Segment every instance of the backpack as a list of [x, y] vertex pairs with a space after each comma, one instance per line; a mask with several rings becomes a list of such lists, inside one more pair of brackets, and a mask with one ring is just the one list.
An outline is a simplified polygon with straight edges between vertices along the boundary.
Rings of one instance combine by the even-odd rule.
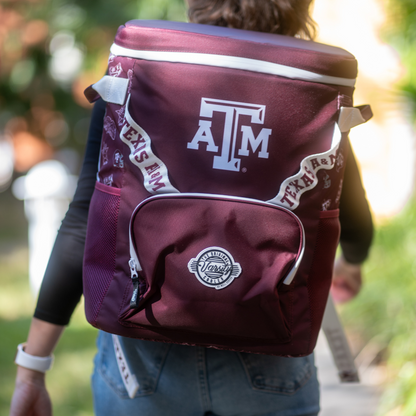
[[357, 70], [356, 59], [345, 50], [292, 37], [190, 23], [134, 20], [119, 28], [110, 54], [107, 75], [86, 90], [85, 95], [92, 102], [101, 97], [107, 102], [96, 187], [90, 205], [83, 271], [86, 318], [93, 326], [114, 334], [141, 339], [283, 356], [303, 356], [311, 353], [315, 346], [328, 296], [340, 230], [338, 208], [348, 147], [348, 130], [372, 117], [370, 106], [352, 107], [352, 97]]

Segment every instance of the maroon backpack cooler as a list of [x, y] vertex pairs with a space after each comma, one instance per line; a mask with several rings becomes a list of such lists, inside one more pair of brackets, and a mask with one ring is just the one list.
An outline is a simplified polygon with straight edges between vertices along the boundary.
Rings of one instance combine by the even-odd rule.
[[134, 338], [284, 356], [301, 356], [311, 353], [315, 346], [330, 286], [334, 258], [339, 238], [338, 208], [347, 153], [349, 129], [371, 117], [369, 106], [352, 108], [352, 97], [357, 70], [355, 57], [342, 49], [284, 36], [187, 23], [135, 20], [119, 28], [111, 50], [108, 75], [85, 91], [90, 102], [101, 96], [107, 103], [96, 187], [91, 201], [84, 261], [84, 294], [87, 319], [94, 326], [111, 333]]

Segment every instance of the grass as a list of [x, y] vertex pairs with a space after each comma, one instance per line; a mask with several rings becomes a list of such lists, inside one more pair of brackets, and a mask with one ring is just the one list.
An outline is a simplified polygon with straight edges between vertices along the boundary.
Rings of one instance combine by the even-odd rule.
[[[13, 362], [17, 344], [25, 341], [27, 334], [34, 306], [34, 301], [29, 289], [27, 273], [27, 249], [21, 245], [3, 251], [0, 255], [0, 279], [1, 283], [0, 302], [0, 331], [1, 335], [0, 350], [0, 415], [7, 415], [9, 411], [10, 400], [13, 393], [16, 368]], [[92, 360], [95, 353], [95, 346], [96, 330], [87, 323], [83, 315], [83, 307], [80, 303], [73, 317], [70, 325], [66, 330], [56, 350], [54, 368], [47, 374], [47, 384], [54, 408], [54, 414], [61, 416], [93, 416], [92, 399], [89, 384], [92, 371]]]

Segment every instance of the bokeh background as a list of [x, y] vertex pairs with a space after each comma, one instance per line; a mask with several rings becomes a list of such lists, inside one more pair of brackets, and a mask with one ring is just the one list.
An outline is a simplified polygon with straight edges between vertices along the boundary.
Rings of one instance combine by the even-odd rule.
[[[36, 292], [57, 227], [73, 191], [86, 143], [91, 107], [82, 94], [84, 89], [101, 78], [105, 72], [111, 43], [118, 26], [133, 18], [152, 19], [187, 20], [183, 0], [19, 0], [0, 0], [0, 415], [7, 415], [13, 389], [15, 369], [13, 362], [16, 345], [25, 340], [35, 302]], [[416, 416], [416, 220], [414, 192], [415, 165], [416, 69], [416, 0], [315, 0], [314, 17], [319, 26], [319, 41], [343, 47], [353, 53], [359, 61], [359, 75], [354, 104], [371, 103], [375, 115], [372, 121], [351, 132], [351, 141], [360, 165], [365, 186], [377, 226], [377, 230], [371, 256], [365, 266], [365, 285], [357, 299], [339, 308], [364, 382], [375, 386], [382, 392], [377, 415], [400, 416]], [[96, 332], [85, 322], [81, 303], [56, 352], [56, 364], [47, 381], [57, 415], [87, 416], [93, 414], [89, 385]], [[45, 187], [45, 175], [50, 185]]]

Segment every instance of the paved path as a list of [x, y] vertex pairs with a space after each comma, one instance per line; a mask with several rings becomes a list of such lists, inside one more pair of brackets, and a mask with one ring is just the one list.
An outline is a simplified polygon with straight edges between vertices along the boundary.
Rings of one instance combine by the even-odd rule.
[[324, 335], [321, 330], [317, 347], [315, 350], [316, 364], [318, 368], [318, 376], [321, 386], [321, 411], [319, 416], [375, 416], [380, 398], [381, 393], [381, 389], [375, 385], [368, 377], [362, 377], [361, 383], [340, 383], [332, 357]]

